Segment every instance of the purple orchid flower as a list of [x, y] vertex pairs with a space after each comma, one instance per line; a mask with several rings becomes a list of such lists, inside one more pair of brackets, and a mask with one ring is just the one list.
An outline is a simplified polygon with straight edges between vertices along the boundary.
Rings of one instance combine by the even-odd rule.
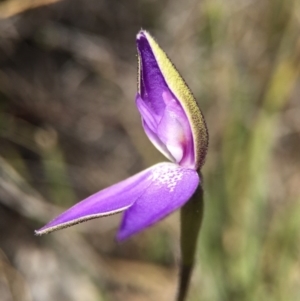
[[118, 240], [123, 240], [157, 222], [185, 204], [193, 195], [200, 183], [199, 171], [204, 162], [208, 144], [208, 134], [204, 119], [191, 92], [167, 56], [148, 32], [141, 30], [137, 35], [138, 65], [139, 69], [138, 84], [138, 92], [136, 98], [136, 104], [141, 115], [144, 129], [150, 140], [167, 158], [173, 162], [159, 163], [127, 179], [96, 193], [75, 205], [35, 232], [39, 235], [95, 218], [114, 214], [120, 212], [125, 212], [117, 237]]

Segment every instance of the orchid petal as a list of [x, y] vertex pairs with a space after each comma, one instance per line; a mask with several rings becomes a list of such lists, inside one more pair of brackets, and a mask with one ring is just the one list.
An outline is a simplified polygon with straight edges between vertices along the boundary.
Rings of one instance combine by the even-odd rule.
[[160, 116], [164, 112], [165, 105], [162, 100], [162, 96], [163, 92], [168, 90], [168, 85], [167, 85], [154, 56], [151, 48], [146, 38], [142, 35], [138, 34], [137, 39], [137, 43], [139, 66], [139, 74], [138, 78], [139, 82], [139, 93], [144, 101], [146, 105], [150, 107], [156, 115]]
[[151, 169], [147, 169], [125, 180], [118, 183], [98, 192], [78, 203], [57, 217], [42, 228], [34, 232], [39, 235], [45, 234], [57, 230], [92, 219], [124, 211], [132, 205], [144, 192], [147, 187], [151, 184], [150, 180], [152, 175]]
[[117, 236], [118, 240], [122, 240], [152, 225], [168, 215], [186, 203], [194, 193], [198, 186], [200, 181], [197, 173], [195, 170], [183, 168], [173, 163], [162, 163], [151, 167], [152, 175], [151, 183], [133, 205], [125, 211], [120, 229]]
[[160, 121], [155, 119], [155, 116], [145, 104], [144, 102], [138, 94], [136, 98], [136, 104], [138, 109], [140, 113], [143, 117], [142, 120], [142, 124], [145, 131], [149, 139], [159, 151], [163, 154], [170, 160], [174, 162], [176, 161], [172, 154], [171, 154], [167, 148], [167, 147], [161, 139], [162, 138], [157, 135], [158, 126]]
[[[137, 36], [138, 59], [139, 71], [138, 94], [137, 98], [140, 97], [144, 103], [144, 107], [148, 107], [148, 113], [152, 112], [157, 123], [162, 119], [168, 107], [165, 101], [165, 94], [169, 98], [173, 99], [172, 112], [176, 115], [177, 129], [171, 138], [172, 143], [165, 146], [171, 155], [179, 165], [188, 168], [198, 169], [203, 165], [207, 150], [208, 142], [208, 134], [205, 122], [201, 112], [191, 92], [165, 53], [147, 31], [141, 30]], [[161, 137], [161, 132], [154, 131], [146, 121], [147, 125], [160, 141], [164, 144], [163, 137]], [[147, 116], [143, 114], [145, 111], [139, 109], [144, 123]], [[164, 153], [160, 144], [155, 144], [157, 148]], [[180, 126], [180, 131], [180, 135], [176, 135]], [[166, 136], [170, 137], [169, 132]], [[173, 147], [176, 139], [178, 140]]]
[[194, 158], [193, 145], [193, 141], [190, 129], [189, 124], [182, 109], [178, 104], [178, 102], [174, 99], [170, 93], [166, 92], [163, 95], [164, 103], [165, 101], [166, 107], [164, 113], [157, 129], [157, 133], [160, 138], [164, 143], [169, 151], [174, 157], [176, 161], [179, 165], [184, 166], [189, 168], [193, 168]]
[[152, 132], [156, 132], [157, 127], [159, 122], [159, 119], [157, 115], [156, 117], [154, 113], [151, 109], [144, 101], [140, 96], [141, 95], [137, 94], [136, 99], [136, 105], [141, 115], [142, 117], [143, 115], [143, 120], [146, 124], [150, 131], [151, 130]]

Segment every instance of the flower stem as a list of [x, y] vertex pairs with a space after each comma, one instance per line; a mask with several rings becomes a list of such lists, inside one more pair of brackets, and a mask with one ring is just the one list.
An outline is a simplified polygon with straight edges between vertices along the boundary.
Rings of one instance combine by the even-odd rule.
[[203, 214], [204, 207], [203, 196], [203, 190], [200, 185], [192, 197], [181, 209], [181, 235], [180, 237], [181, 255], [182, 256], [181, 260], [179, 282], [179, 286], [178, 290], [177, 301], [184, 301], [186, 297], [188, 290], [191, 276], [194, 265], [195, 259], [195, 254], [197, 246], [197, 240], [201, 225]]

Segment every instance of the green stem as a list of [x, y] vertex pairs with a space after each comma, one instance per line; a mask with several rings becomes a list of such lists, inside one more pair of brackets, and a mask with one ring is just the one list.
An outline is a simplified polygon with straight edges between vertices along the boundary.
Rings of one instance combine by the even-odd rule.
[[195, 256], [197, 245], [197, 240], [201, 226], [204, 208], [203, 195], [203, 190], [200, 185], [192, 197], [181, 209], [181, 234], [180, 238], [181, 252], [182, 257], [181, 261], [179, 281], [179, 286], [178, 290], [177, 301], [184, 301], [186, 297], [188, 290], [191, 276], [194, 265], [195, 260]]

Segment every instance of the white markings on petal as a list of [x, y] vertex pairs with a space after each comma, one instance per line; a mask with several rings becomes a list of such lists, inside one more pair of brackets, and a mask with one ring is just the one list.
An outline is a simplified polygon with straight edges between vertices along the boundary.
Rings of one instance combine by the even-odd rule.
[[152, 178], [154, 185], [164, 186], [169, 189], [169, 192], [173, 192], [178, 182], [182, 179], [183, 175], [183, 174], [179, 168], [173, 164], [168, 164], [170, 165], [163, 164], [165, 165], [159, 166], [152, 171]]

